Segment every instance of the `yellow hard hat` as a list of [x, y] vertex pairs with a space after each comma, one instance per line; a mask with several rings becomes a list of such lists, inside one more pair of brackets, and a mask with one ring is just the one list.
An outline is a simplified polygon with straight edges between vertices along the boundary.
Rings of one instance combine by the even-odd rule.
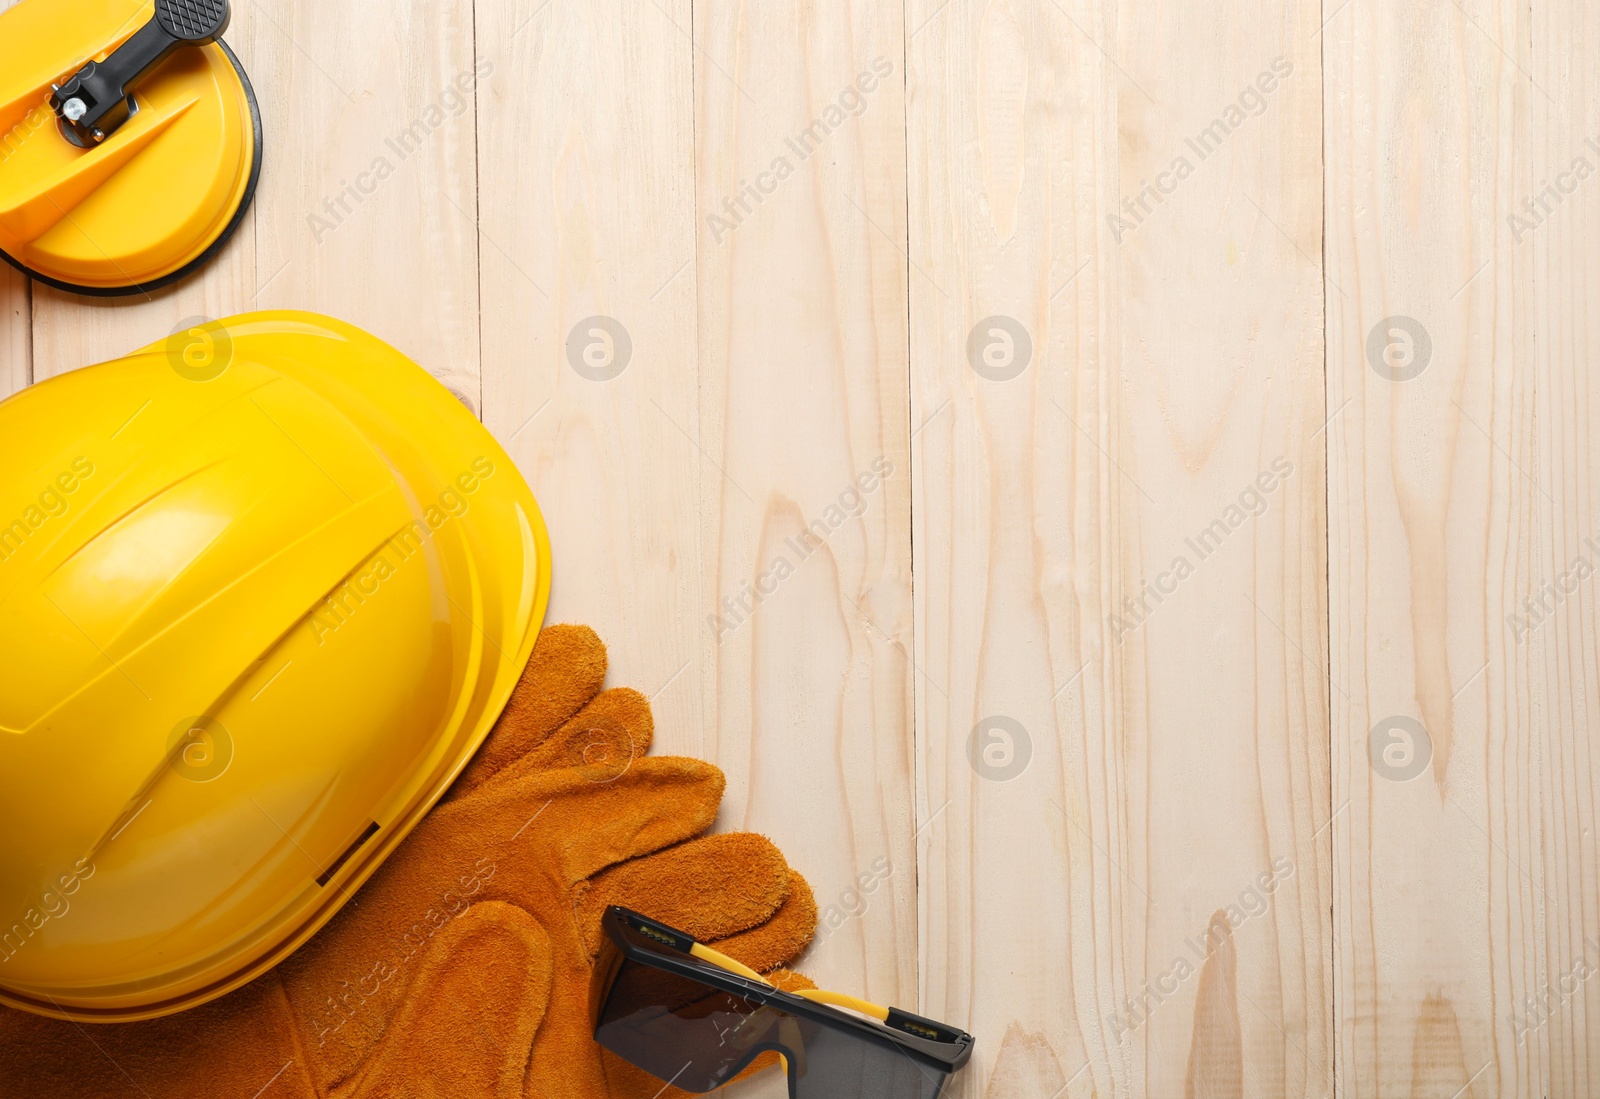
[[220, 37], [231, 17], [229, 0], [23, 0], [0, 15], [0, 256], [52, 287], [90, 295], [142, 293], [182, 278], [215, 254], [241, 222], [262, 169], [262, 132], [259, 108], [242, 66]]
[[46, 381], [0, 403], [0, 1002], [37, 1013], [93, 1021], [132, 1021], [174, 1013], [227, 993], [278, 963], [330, 919], [436, 802], [484, 740], [527, 663], [546, 609], [551, 574], [547, 534], [531, 491], [504, 450], [448, 390], [395, 350], [353, 327], [312, 314], [268, 311], [205, 324], [125, 358]]

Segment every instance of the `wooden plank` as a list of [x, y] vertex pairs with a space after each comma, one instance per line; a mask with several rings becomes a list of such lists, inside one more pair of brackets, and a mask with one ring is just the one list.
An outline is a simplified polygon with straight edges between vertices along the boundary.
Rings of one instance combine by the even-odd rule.
[[110, 300], [81, 298], [34, 282], [32, 286], [34, 320], [32, 329], [35, 381], [118, 357], [164, 338], [196, 319], [214, 319], [246, 311], [254, 272], [254, 246], [248, 223], [210, 266], [182, 284], [147, 297]]
[[254, 6], [251, 42], [271, 85], [259, 88], [271, 150], [256, 213], [257, 265], [247, 308], [310, 308], [361, 326], [408, 354], [458, 393], [473, 410], [480, 409], [475, 111], [483, 86], [475, 55], [472, 0], [415, 0], [322, 4], [267, 0]]
[[[31, 337], [31, 300], [28, 280], [9, 265], [0, 264], [0, 399], [31, 383], [32, 360]], [[17, 0], [0, 0], [0, 13], [12, 6]]]
[[[1600, 457], [1593, 441], [1600, 426], [1600, 397], [1592, 366], [1600, 329], [1600, 307], [1593, 290], [1600, 252], [1595, 243], [1600, 224], [1594, 198], [1600, 167], [1600, 84], [1592, 60], [1600, 46], [1600, 11], [1580, 0], [1544, 0], [1531, 6], [1531, 59], [1527, 78], [1539, 86], [1524, 93], [1528, 111], [1529, 165], [1512, 194], [1511, 246], [1530, 270], [1533, 308], [1532, 409], [1511, 405], [1512, 435], [1528, 478], [1511, 469], [1523, 506], [1516, 518], [1517, 558], [1506, 649], [1515, 669], [1500, 705], [1536, 769], [1540, 813], [1516, 853], [1542, 890], [1528, 900], [1544, 907], [1544, 932], [1518, 959], [1529, 971], [1500, 1020], [1507, 1034], [1498, 1047], [1543, 1064], [1542, 1093], [1552, 1096], [1600, 1094], [1600, 859], [1595, 831], [1600, 820], [1600, 756], [1593, 745], [1600, 718], [1596, 578], [1600, 565]], [[1529, 490], [1535, 480], [1549, 495]], [[1526, 401], [1526, 382], [1515, 393]]]
[[1527, 111], [1548, 92], [1530, 84], [1528, 6], [1494, 0], [1426, 10], [1354, 0], [1326, 27], [1330, 404], [1340, 411], [1330, 428], [1330, 596], [1336, 804], [1349, 804], [1334, 828], [1340, 1085], [1345, 1095], [1486, 1098], [1583, 1093], [1550, 1091], [1539, 1043], [1519, 1043], [1508, 1018], [1535, 988], [1542, 962], [1548, 847], [1540, 838], [1540, 782], [1549, 761], [1532, 720], [1546, 704], [1534, 648], [1517, 645], [1505, 625], [1529, 581], [1547, 568], [1542, 531], [1553, 529], [1550, 488], [1531, 479], [1537, 439], [1529, 319], [1533, 251], [1518, 247], [1508, 220], [1528, 185]]
[[7, 266], [0, 266], [0, 399], [32, 383], [31, 317], [31, 303], [29, 279]]
[[1314, 2], [1253, 7], [999, 0], [911, 7], [911, 258], [916, 497], [918, 712], [929, 807], [949, 803], [922, 868], [923, 979], [930, 1011], [968, 1023], [983, 1040], [966, 1093], [1042, 1096], [1323, 1096], [1331, 1089], [1328, 891], [1322, 422], [1320, 73]]
[[709, 671], [702, 663], [705, 614], [701, 605], [699, 470], [706, 460], [696, 448], [697, 401], [693, 61], [688, 1], [670, 0], [662, 6], [638, 3], [478, 5], [479, 64], [493, 67], [481, 95], [480, 134], [485, 419], [530, 480], [551, 529], [556, 575], [549, 622], [580, 621], [594, 626], [610, 644], [612, 683], [638, 688], [654, 698], [661, 750], [701, 755], [712, 737], [704, 731]]
[[[703, 576], [701, 657], [709, 671], [714, 756], [731, 775], [725, 822], [771, 835], [812, 879], [826, 931], [805, 964], [817, 980], [911, 1007], [917, 1003], [914, 835], [931, 810], [914, 802], [908, 406], [904, 31], [902, 5], [864, 0], [781, 1], [756, 5], [695, 5], [700, 386], [699, 422], [692, 445], [700, 458]], [[682, 37], [686, 23], [656, 33]]]
[[1451, 1099], [1589, 1095], [1600, 1058], [1600, 917], [1596, 887], [1596, 589], [1575, 562], [1600, 567], [1600, 487], [1588, 441], [1600, 409], [1590, 377], [1592, 181], [1564, 190], [1579, 157], [1600, 169], [1600, 107], [1590, 84], [1600, 16], [1574, 0], [1479, 0], [1424, 12], [1363, 0], [1213, 6], [1080, 0], [713, 5], [657, 0], [597, 4], [329, 6], [274, 0], [237, 7], [230, 36], [262, 95], [269, 151], [256, 213], [204, 275], [146, 301], [84, 302], [0, 271], [0, 394], [164, 336], [186, 318], [308, 304], [366, 326], [420, 360], [483, 414], [536, 487], [557, 543], [554, 619], [591, 621], [612, 643], [614, 679], [655, 696], [662, 748], [715, 758], [731, 776], [724, 825], [768, 832], [814, 880], [826, 926], [805, 968], [822, 981], [966, 1024], [982, 1043], [964, 1093], [1012, 1097], [1330, 1095]]

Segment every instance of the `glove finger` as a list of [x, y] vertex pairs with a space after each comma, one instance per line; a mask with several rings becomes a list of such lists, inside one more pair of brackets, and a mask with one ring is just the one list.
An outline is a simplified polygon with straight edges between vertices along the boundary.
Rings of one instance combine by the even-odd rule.
[[615, 867], [597, 876], [582, 892], [577, 903], [579, 922], [591, 954], [599, 948], [601, 916], [607, 906], [618, 905], [648, 915], [709, 944], [768, 922], [783, 905], [790, 892], [790, 871], [782, 853], [766, 837], [751, 833], [734, 833], [704, 837]]
[[495, 776], [494, 782], [513, 782], [532, 773], [567, 768], [580, 769], [588, 780], [598, 783], [608, 782], [624, 775], [635, 762], [647, 755], [653, 741], [654, 724], [649, 701], [640, 692], [627, 688], [615, 688], [602, 693], [552, 735]]
[[552, 983], [552, 946], [542, 927], [528, 913], [510, 904], [488, 902], [473, 906], [446, 929], [431, 946], [382, 1045], [354, 1082], [333, 1092], [334, 1099], [389, 1099], [394, 1096], [471, 1096], [486, 1099], [522, 1099], [524, 1077], [535, 1036], [547, 1011]]
[[774, 979], [772, 973], [797, 959], [810, 945], [818, 923], [818, 910], [811, 887], [804, 877], [797, 872], [789, 870], [785, 902], [771, 918], [747, 930], [709, 943], [717, 950]]
[[715, 820], [725, 788], [724, 774], [711, 764], [689, 758], [661, 757], [637, 760], [618, 778], [595, 778], [583, 768], [531, 773], [517, 782], [495, 783], [473, 798], [459, 800], [435, 810], [426, 835], [419, 833], [403, 854], [419, 867], [470, 865], [490, 845], [502, 845], [501, 874], [494, 881], [497, 894], [515, 903], [523, 903], [512, 890], [526, 877], [526, 889], [547, 895], [552, 872], [573, 887], [610, 867], [683, 842], [705, 832]]
[[601, 691], [608, 667], [605, 645], [589, 626], [557, 625], [542, 630], [527, 666], [495, 728], [450, 793], [453, 799], [475, 788], [531, 750], [583, 709]]

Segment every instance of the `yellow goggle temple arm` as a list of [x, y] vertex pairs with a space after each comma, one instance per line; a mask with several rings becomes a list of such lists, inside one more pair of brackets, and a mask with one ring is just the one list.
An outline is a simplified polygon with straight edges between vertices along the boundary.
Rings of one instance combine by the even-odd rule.
[[[819, 990], [797, 990], [794, 994], [811, 1002], [850, 1009], [883, 1022], [888, 1020], [890, 1012], [888, 1008], [846, 994]], [[691, 955], [746, 978], [774, 987], [771, 981], [747, 966], [700, 943], [696, 943], [691, 949]]]
[[813, 1002], [847, 1008], [876, 1019], [881, 1022], [887, 1022], [890, 1013], [888, 1008], [864, 1000], [847, 994], [818, 990], [797, 990], [794, 994]]
[[691, 956], [697, 957], [743, 977], [771, 986], [771, 982], [757, 972], [740, 962], [697, 942], [693, 946], [690, 951]]

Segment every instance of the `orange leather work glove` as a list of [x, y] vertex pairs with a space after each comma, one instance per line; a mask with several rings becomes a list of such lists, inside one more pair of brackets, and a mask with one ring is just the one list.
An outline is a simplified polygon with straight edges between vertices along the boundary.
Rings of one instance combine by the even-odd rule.
[[648, 701], [634, 690], [603, 691], [606, 649], [587, 627], [556, 626], [544, 631], [511, 702], [490, 738], [450, 793], [329, 925], [276, 970], [221, 1000], [164, 1020], [111, 1026], [54, 1021], [0, 1008], [0, 1097], [54, 1099], [644, 1099], [665, 1093], [661, 1083], [601, 1050], [592, 1039], [589, 1001], [591, 968], [604, 906], [621, 903], [682, 929], [792, 988], [809, 983], [780, 969], [808, 945], [817, 921], [811, 889], [766, 838], [750, 834], [704, 835], [716, 817], [725, 782], [710, 764], [684, 758], [645, 758], [653, 730]]

